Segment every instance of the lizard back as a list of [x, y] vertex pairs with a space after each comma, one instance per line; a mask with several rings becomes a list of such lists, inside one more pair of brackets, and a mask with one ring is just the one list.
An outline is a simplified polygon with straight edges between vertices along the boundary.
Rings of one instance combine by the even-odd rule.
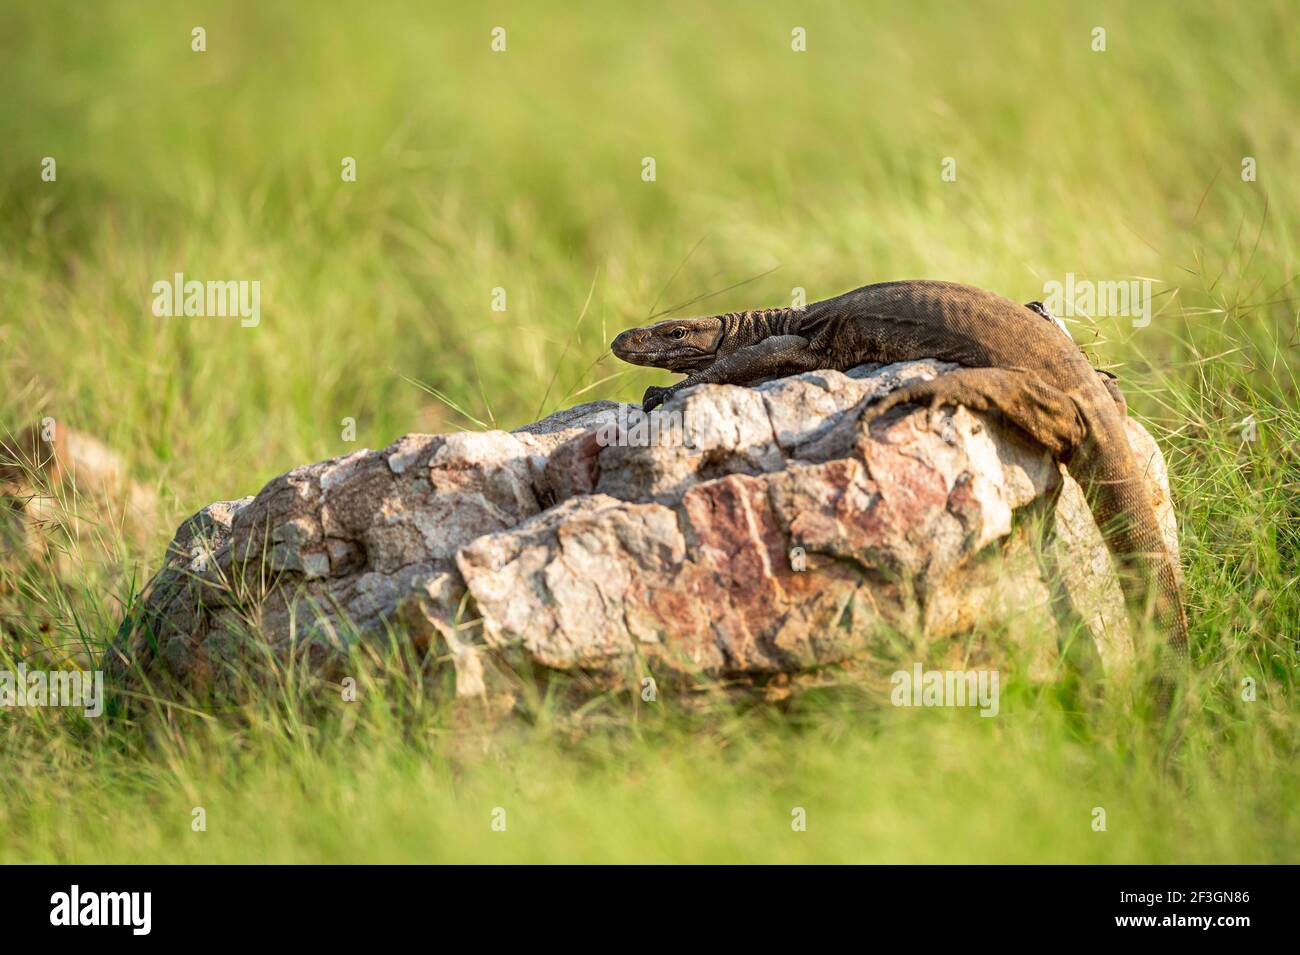
[[797, 323], [797, 334], [809, 339], [812, 349], [829, 357], [835, 367], [848, 367], [866, 361], [894, 362], [931, 357], [971, 367], [1027, 368], [1057, 386], [1072, 390], [1096, 377], [1086, 359], [1065, 334], [1022, 304], [987, 290], [951, 282], [916, 280], [875, 283], [811, 305]]

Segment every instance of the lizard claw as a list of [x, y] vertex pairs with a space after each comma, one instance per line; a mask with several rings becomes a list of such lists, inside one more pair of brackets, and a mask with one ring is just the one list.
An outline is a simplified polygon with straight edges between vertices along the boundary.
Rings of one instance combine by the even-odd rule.
[[908, 400], [902, 394], [902, 389], [898, 389], [882, 397], [868, 405], [862, 415], [866, 423], [871, 423], [898, 405]]
[[642, 401], [642, 410], [647, 413], [659, 406], [673, 393], [672, 387], [649, 386], [644, 393]]
[[945, 396], [940, 394], [937, 394], [930, 399], [927, 411], [927, 429], [933, 432], [937, 432], [941, 431], [941, 424], [939, 420], [940, 413], [946, 407], [955, 403]]
[[941, 386], [936, 385], [934, 381], [923, 381], [908, 384], [898, 388], [869, 405], [864, 413], [864, 418], [868, 425], [892, 409], [905, 404], [925, 405], [927, 412], [927, 427], [931, 430], [935, 430], [935, 415], [944, 406], [953, 403], [950, 397]]

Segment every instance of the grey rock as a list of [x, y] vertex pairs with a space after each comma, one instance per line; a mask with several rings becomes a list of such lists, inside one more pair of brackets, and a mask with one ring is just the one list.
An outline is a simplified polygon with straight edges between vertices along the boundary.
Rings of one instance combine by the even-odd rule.
[[[1111, 561], [1078, 487], [1046, 453], [996, 416], [955, 409], [890, 416], [868, 428], [861, 417], [867, 403], [908, 381], [943, 374], [953, 366], [924, 361], [799, 375], [754, 387], [704, 386], [684, 391], [649, 418], [636, 407], [605, 401], [575, 406], [516, 430], [404, 436], [382, 451], [367, 450], [289, 471], [251, 498], [209, 505], [181, 526], [139, 609], [124, 625], [107, 663], [117, 680], [161, 673], [192, 688], [228, 688], [235, 664], [296, 653], [327, 675], [355, 641], [395, 638], [451, 662], [458, 697], [477, 698], [504, 691], [512, 665], [583, 673], [591, 687], [617, 687], [645, 673], [688, 684], [721, 679], [738, 686], [818, 674], [828, 665], [851, 667], [879, 658], [900, 631], [963, 654], [991, 628], [1049, 636], [1082, 626], [1105, 668], [1123, 667], [1132, 658], [1132, 642]], [[1149, 475], [1153, 502], [1174, 554], [1178, 543], [1163, 458], [1145, 429], [1129, 419], [1129, 439]], [[1034, 656], [1036, 672], [1048, 673], [1058, 657], [1051, 639]], [[1038, 546], [1031, 527], [1045, 527], [1048, 545]]]

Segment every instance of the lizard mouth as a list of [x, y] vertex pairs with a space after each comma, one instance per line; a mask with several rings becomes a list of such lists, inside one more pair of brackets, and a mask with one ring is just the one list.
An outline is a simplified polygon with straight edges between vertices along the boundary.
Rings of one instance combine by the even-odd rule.
[[686, 360], [690, 357], [687, 353], [690, 349], [666, 349], [646, 340], [633, 331], [625, 331], [617, 336], [611, 344], [611, 350], [615, 356], [622, 360], [635, 365], [664, 368], [673, 368], [680, 362]]
[[624, 361], [639, 365], [654, 365], [663, 353], [656, 349], [645, 347], [644, 343], [638, 342], [632, 332], [622, 332], [611, 343], [611, 350], [615, 356]]
[[677, 372], [689, 372], [709, 367], [716, 357], [712, 351], [706, 349], [691, 341], [670, 342], [646, 329], [629, 329], [617, 335], [610, 345], [612, 353], [621, 360], [635, 365], [660, 368]]

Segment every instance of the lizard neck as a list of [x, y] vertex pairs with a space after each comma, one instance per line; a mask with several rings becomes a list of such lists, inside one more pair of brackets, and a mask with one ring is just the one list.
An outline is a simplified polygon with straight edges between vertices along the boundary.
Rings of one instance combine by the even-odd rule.
[[728, 313], [723, 318], [726, 337], [729, 343], [734, 343], [734, 347], [744, 347], [755, 344], [768, 337], [789, 334], [793, 331], [801, 313], [791, 308], [774, 308]]

